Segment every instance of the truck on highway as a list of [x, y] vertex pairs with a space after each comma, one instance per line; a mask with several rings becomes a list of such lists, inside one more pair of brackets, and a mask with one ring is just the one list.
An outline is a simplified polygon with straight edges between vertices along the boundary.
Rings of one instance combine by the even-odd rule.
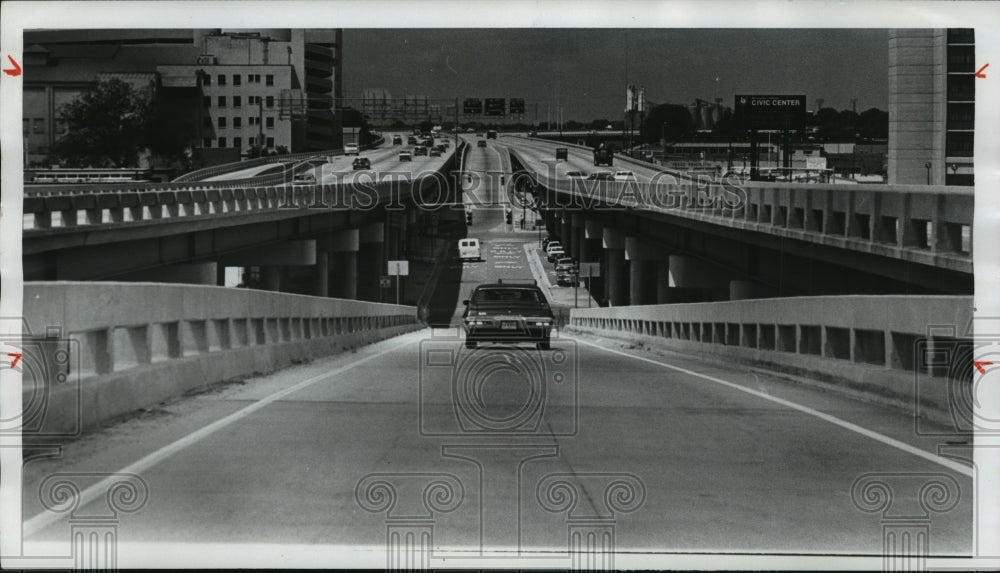
[[610, 147], [605, 147], [603, 144], [594, 150], [594, 165], [596, 166], [603, 165], [612, 166], [613, 162], [613, 154]]

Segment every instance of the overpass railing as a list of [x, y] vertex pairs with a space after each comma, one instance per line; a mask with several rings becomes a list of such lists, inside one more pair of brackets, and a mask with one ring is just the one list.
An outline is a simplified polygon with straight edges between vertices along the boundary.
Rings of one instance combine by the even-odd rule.
[[721, 302], [578, 309], [571, 310], [570, 329], [610, 337], [650, 343], [683, 352], [713, 356], [731, 363], [758, 365], [837, 384], [916, 409], [922, 414], [951, 412], [954, 400], [968, 390], [972, 370], [971, 353], [960, 351], [971, 335], [973, 296], [855, 296], [851, 295], [757, 299]]
[[620, 210], [625, 209], [646, 210], [727, 227], [897, 258], [965, 273], [972, 273], [972, 227], [974, 212], [974, 188], [955, 186], [888, 185], [847, 186], [834, 184], [805, 184], [770, 182], [744, 182], [740, 179], [694, 178], [682, 181], [669, 172], [658, 173], [650, 182], [567, 179], [544, 172], [535, 172], [536, 182], [562, 196], [553, 207]]
[[45, 400], [47, 414], [43, 423], [46, 432], [77, 432], [214, 383], [271, 371], [308, 359], [332, 354], [419, 328], [415, 307], [223, 287], [149, 283], [81, 282], [25, 282], [23, 314], [31, 331], [40, 335], [24, 346], [23, 388], [26, 412], [33, 400]]

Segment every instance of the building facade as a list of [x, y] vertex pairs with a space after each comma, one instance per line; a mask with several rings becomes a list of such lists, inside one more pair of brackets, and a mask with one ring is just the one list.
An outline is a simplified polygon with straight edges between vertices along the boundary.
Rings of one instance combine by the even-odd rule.
[[24, 132], [29, 163], [43, 163], [67, 127], [59, 120], [59, 108], [102, 80], [115, 77], [148, 89], [193, 125], [192, 153], [203, 156], [208, 164], [238, 159], [256, 145], [268, 152], [285, 149], [291, 152], [330, 149], [341, 146], [338, 122], [341, 99], [341, 74], [338, 56], [342, 40], [341, 30], [74, 30], [25, 33]]
[[975, 88], [975, 41], [973, 29], [891, 29], [889, 33], [889, 122], [888, 177], [889, 184], [974, 185], [973, 169]]

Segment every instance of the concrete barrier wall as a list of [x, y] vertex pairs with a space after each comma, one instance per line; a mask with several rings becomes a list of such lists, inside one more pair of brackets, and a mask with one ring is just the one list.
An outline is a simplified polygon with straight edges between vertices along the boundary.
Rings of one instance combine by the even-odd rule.
[[[971, 274], [973, 270], [972, 227], [974, 212], [974, 188], [950, 186], [892, 185], [847, 186], [832, 184], [810, 184], [725, 181], [709, 178], [685, 180], [666, 170], [651, 182], [587, 181], [552, 176], [548, 173], [535, 173], [539, 184], [566, 197], [553, 206], [599, 210], [628, 208], [651, 211], [754, 232], [760, 232], [823, 245], [881, 255]], [[527, 166], [515, 149], [511, 154]]]
[[821, 296], [591, 309], [572, 309], [570, 324], [571, 330], [615, 338], [638, 340], [673, 350], [715, 357], [733, 363], [756, 365], [843, 386], [938, 420], [951, 420], [955, 396], [967, 391], [955, 385], [970, 383], [972, 362], [969, 356], [964, 364], [955, 362], [955, 345], [971, 336], [973, 296]]
[[[35, 340], [46, 340], [51, 352], [25, 347], [24, 404], [46, 397], [45, 420], [36, 424], [47, 434], [71, 436], [171, 398], [224, 380], [277, 370], [295, 362], [336, 353], [420, 328], [414, 307], [222, 287], [152, 283], [76, 282], [27, 282], [24, 287], [24, 316]], [[29, 356], [36, 351], [49, 356]], [[39, 375], [47, 367], [51, 373]]]

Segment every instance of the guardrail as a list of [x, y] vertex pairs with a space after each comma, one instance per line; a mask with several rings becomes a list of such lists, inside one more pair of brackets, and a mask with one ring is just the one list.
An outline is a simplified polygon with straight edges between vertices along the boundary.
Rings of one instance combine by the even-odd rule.
[[25, 404], [44, 396], [46, 402], [45, 431], [51, 433], [77, 433], [162, 401], [220, 381], [276, 370], [292, 363], [331, 354], [420, 328], [414, 307], [224, 287], [147, 283], [81, 282], [29, 282], [24, 285], [24, 316], [32, 332], [47, 333], [46, 343], [25, 345], [23, 386]]
[[[648, 183], [633, 181], [593, 181], [552, 176], [548, 173], [535, 173], [537, 183], [568, 197], [556, 205], [568, 208], [647, 210], [728, 227], [898, 258], [965, 273], [972, 273], [972, 226], [974, 211], [974, 188], [953, 186], [887, 185], [846, 186], [834, 184], [810, 184], [749, 182], [705, 177], [689, 181], [677, 180], [670, 172], [663, 172]], [[524, 159], [512, 148], [511, 153], [524, 165]]]
[[[954, 393], [964, 396], [954, 384], [968, 384], [972, 366], [970, 353], [967, 365], [953, 362], [960, 339], [969, 335], [974, 303], [972, 296], [891, 296], [822, 296], [572, 310], [570, 324], [572, 330], [654, 344], [686, 353], [698, 353], [721, 358], [727, 362], [758, 365], [838, 384], [901, 405], [937, 412], [939, 418], [953, 406]], [[952, 350], [946, 364], [936, 365], [934, 353]]]
[[[22, 229], [28, 233], [47, 230], [99, 226], [105, 224], [165, 222], [177, 219], [305, 208], [347, 209], [372, 207], [372, 200], [400, 199], [437, 183], [436, 178], [401, 180], [395, 177], [379, 179], [377, 172], [372, 172], [374, 179], [370, 182], [311, 185], [287, 185], [288, 174], [277, 174], [278, 182], [249, 184], [238, 182], [208, 182], [153, 184], [120, 184], [88, 186], [84, 189], [70, 189], [56, 185], [50, 195], [48, 187], [38, 188], [24, 197]], [[453, 161], [447, 157], [440, 171], [447, 173]]]

